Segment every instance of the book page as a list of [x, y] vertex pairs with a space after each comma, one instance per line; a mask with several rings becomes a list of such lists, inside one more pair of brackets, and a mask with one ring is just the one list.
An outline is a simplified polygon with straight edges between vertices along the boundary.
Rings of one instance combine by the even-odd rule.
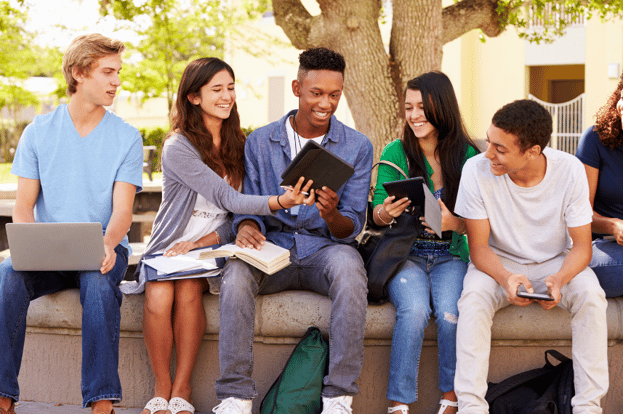
[[218, 269], [214, 261], [207, 261], [199, 258], [201, 251], [199, 250], [194, 250], [182, 255], [174, 256], [170, 257], [166, 256], [157, 256], [153, 258], [143, 260], [143, 263], [157, 270], [161, 274], [167, 274], [186, 271], [198, 268], [204, 268], [208, 270]]
[[442, 236], [442, 218], [441, 209], [438, 201], [429, 189], [426, 184], [423, 183], [422, 185], [424, 189], [425, 201], [425, 206], [424, 211], [425, 221], [432, 230], [441, 238]]
[[200, 259], [219, 257], [226, 257], [233, 256], [254, 258], [254, 260], [267, 266], [276, 261], [283, 259], [283, 257], [289, 257], [289, 250], [285, 249], [267, 241], [264, 245], [261, 250], [259, 250], [252, 248], [242, 248], [234, 244], [230, 244], [222, 246], [220, 248], [203, 252], [199, 256]]

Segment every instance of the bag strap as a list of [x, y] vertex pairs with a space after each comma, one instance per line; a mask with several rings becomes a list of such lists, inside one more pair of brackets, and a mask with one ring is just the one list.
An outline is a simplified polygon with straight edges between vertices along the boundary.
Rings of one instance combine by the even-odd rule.
[[559, 361], [559, 363], [562, 363], [570, 360], [570, 358], [569, 358], [557, 351], [552, 349], [545, 351], [545, 356], [546, 364], [550, 366], [554, 366], [549, 360], [548, 356], [552, 356], [553, 357]]
[[371, 169], [372, 170], [380, 164], [384, 164], [392, 167], [398, 171], [405, 179], [409, 178], [399, 166], [392, 162], [387, 160], [380, 160], [372, 166]]

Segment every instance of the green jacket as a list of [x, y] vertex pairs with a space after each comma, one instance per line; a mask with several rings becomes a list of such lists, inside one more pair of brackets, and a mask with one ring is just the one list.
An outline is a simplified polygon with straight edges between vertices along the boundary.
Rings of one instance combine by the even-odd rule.
[[[374, 194], [373, 203], [374, 207], [383, 203], [384, 199], [388, 196], [382, 184], [389, 181], [394, 181], [404, 179], [402, 175], [391, 166], [380, 164], [378, 167], [377, 181]], [[380, 159], [390, 161], [399, 166], [408, 177], [408, 169], [407, 156], [399, 138], [386, 146], [381, 155]], [[466, 236], [453, 232], [452, 239], [449, 251], [452, 255], [459, 256], [464, 262], [469, 262], [469, 251]], [[428, 179], [427, 183], [430, 190], [434, 193], [434, 187], [431, 177], [433, 173], [432, 167], [424, 156]], [[463, 162], [477, 154], [475, 148], [469, 146], [466, 152]]]

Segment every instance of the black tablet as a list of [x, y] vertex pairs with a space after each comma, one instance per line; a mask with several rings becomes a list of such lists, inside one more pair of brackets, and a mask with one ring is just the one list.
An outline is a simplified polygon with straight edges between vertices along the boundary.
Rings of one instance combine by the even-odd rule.
[[411, 201], [411, 206], [424, 206], [425, 200], [423, 185], [424, 181], [423, 177], [408, 178], [410, 179], [386, 182], [382, 184], [389, 196], [396, 196], [395, 200], [398, 200], [407, 196]]
[[306, 182], [311, 179], [313, 182], [311, 189], [317, 190], [325, 186], [336, 192], [354, 173], [354, 168], [337, 156], [312, 140], [309, 140], [284, 171], [281, 176], [282, 180], [281, 186], [295, 186], [301, 176], [305, 177]]

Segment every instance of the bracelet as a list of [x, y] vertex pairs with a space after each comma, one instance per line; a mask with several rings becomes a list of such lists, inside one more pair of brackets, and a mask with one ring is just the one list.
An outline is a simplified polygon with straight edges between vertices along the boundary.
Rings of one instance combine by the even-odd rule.
[[216, 235], [217, 243], [217, 244], [221, 245], [219, 244], [223, 244], [222, 243], [220, 236], [217, 231], [214, 231], [215, 235]]
[[[396, 222], [394, 218], [390, 215], [390, 217], [393, 219], [389, 222], [385, 222], [387, 221], [383, 220], [380, 214], [380, 211], [384, 208], [382, 207], [377, 210], [377, 215], [379, 219], [382, 223], [386, 225], [390, 225], [390, 226]], [[389, 213], [388, 214], [389, 216]]]
[[279, 199], [280, 195], [278, 195], [277, 198], [277, 202], [279, 206], [283, 209], [286, 209], [286, 207], [285, 207], [281, 204]]

